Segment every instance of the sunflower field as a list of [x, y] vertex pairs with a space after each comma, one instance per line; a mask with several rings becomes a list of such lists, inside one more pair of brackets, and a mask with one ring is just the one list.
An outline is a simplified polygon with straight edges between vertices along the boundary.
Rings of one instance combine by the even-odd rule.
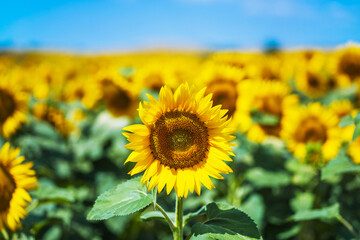
[[149, 239], [222, 239], [226, 240], [273, 239], [345, 239], [360, 239], [360, 46], [348, 45], [337, 49], [284, 51], [275, 49], [264, 52], [207, 52], [177, 51], [171, 52], [153, 51], [111, 55], [83, 55], [29, 52], [0, 52], [0, 239], [95, 239]]

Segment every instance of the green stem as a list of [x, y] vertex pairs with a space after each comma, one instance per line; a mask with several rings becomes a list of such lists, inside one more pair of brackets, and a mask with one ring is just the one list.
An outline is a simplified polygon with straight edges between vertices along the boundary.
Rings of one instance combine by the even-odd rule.
[[173, 232], [173, 236], [174, 240], [183, 240], [183, 198], [177, 196], [176, 199], [176, 215], [175, 228]]
[[6, 230], [5, 229], [4, 227], [1, 231], [2, 234], [5, 240], [8, 240], [9, 238], [9, 236]]
[[346, 227], [349, 231], [355, 238], [355, 239], [360, 240], [360, 237], [359, 236], [355, 231], [352, 225], [345, 219], [344, 219], [340, 214], [336, 216], [336, 219]]
[[165, 210], [159, 205], [156, 202], [155, 206], [163, 215], [168, 223], [172, 231], [174, 231], [175, 230], [175, 226], [173, 222], [167, 214]]

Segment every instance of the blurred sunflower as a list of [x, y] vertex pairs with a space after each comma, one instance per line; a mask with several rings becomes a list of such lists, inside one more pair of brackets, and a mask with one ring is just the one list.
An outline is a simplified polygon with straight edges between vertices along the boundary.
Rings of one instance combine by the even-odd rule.
[[243, 71], [244, 73], [244, 78], [253, 78], [258, 76], [259, 74], [258, 58], [259, 56], [258, 54], [250, 53], [243, 53], [223, 52], [219, 52], [209, 57], [210, 60], [217, 64], [230, 66], [238, 69]]
[[338, 125], [338, 119], [335, 113], [330, 110], [324, 108], [320, 103], [316, 102], [317, 103], [312, 103], [307, 106], [301, 106], [295, 109], [286, 112], [282, 120], [282, 125], [281, 136], [285, 141], [289, 150], [293, 152], [295, 156], [299, 158], [303, 161], [311, 163], [315, 165], [321, 165], [325, 163], [336, 156], [341, 145], [341, 140]]
[[350, 156], [356, 164], [360, 164], [360, 156], [359, 152], [360, 146], [360, 137], [354, 140], [354, 141], [350, 143], [348, 150], [348, 152]]
[[243, 71], [236, 68], [224, 65], [218, 65], [210, 63], [203, 67], [202, 71], [196, 80], [197, 83], [202, 83], [202, 86], [206, 86], [206, 95], [211, 93], [214, 105], [221, 105], [222, 109], [228, 109], [228, 116], [231, 117], [235, 113], [236, 109], [236, 105], [239, 93], [238, 88], [238, 84], [242, 79], [244, 75]]
[[304, 68], [296, 72], [295, 78], [295, 82], [296, 86], [300, 91], [313, 98], [317, 98], [322, 96], [327, 93], [329, 89], [329, 85], [330, 85], [327, 77], [321, 72], [317, 70], [312, 70]]
[[[354, 117], [355, 117], [358, 111], [354, 108], [353, 104], [348, 100], [337, 100], [339, 101], [332, 102], [329, 107], [338, 117], [340, 119], [350, 114]], [[341, 133], [340, 134], [341, 137], [344, 142], [351, 141], [352, 139], [355, 128], [355, 125], [351, 125], [349, 126], [340, 128]]]
[[67, 120], [63, 112], [59, 109], [53, 106], [50, 106], [45, 103], [41, 102], [39, 102], [34, 106], [33, 110], [33, 114], [39, 119], [49, 123], [51, 125], [63, 136], [65, 137], [69, 135], [74, 129], [74, 127], [72, 123]]
[[337, 67], [338, 71], [339, 74], [347, 76], [350, 80], [352, 82], [359, 80], [360, 80], [360, 48], [358, 47], [352, 46], [338, 52], [339, 56], [338, 57], [338, 63]]
[[79, 100], [82, 102], [83, 106], [89, 109], [93, 108], [94, 106], [101, 97], [101, 92], [100, 90], [94, 81], [90, 78], [86, 77], [82, 77], [82, 78], [66, 82], [64, 89], [64, 100], [68, 102]]
[[174, 70], [171, 64], [164, 62], [151, 61], [153, 62], [139, 66], [134, 74], [134, 81], [135, 83], [153, 91], [158, 92], [162, 86], [166, 85], [173, 89], [174, 89], [178, 86], [180, 81], [178, 77], [178, 72]]
[[179, 86], [174, 93], [166, 86], [161, 88], [160, 92], [159, 101], [148, 94], [149, 102], [139, 103], [139, 115], [144, 125], [140, 124], [128, 126], [123, 129], [132, 133], [124, 133], [130, 143], [125, 147], [133, 151], [125, 162], [136, 162], [135, 166], [129, 174], [133, 175], [145, 171], [141, 181], [146, 183], [149, 190], [153, 189], [157, 184], [160, 193], [166, 185], [167, 195], [174, 188], [179, 197], [188, 197], [188, 190], [193, 194], [194, 188], [199, 196], [201, 192], [201, 184], [210, 189], [215, 188], [209, 176], [219, 179], [223, 178], [221, 174], [227, 174], [233, 170], [223, 161], [233, 161], [228, 155], [233, 155], [229, 141], [235, 138], [229, 134], [234, 130], [227, 127], [230, 121], [225, 116], [228, 110], [222, 110], [220, 106], [212, 107], [211, 94], [204, 97], [205, 88], [198, 92], [191, 88], [186, 83]]
[[251, 108], [249, 109], [249, 113], [252, 119], [252, 123], [247, 133], [248, 139], [255, 142], [261, 142], [269, 136], [279, 137], [281, 128], [281, 119], [285, 111], [298, 105], [299, 100], [296, 95], [289, 95], [290, 89], [288, 85], [282, 82], [257, 80], [247, 82], [250, 86], [248, 87], [250, 94]]
[[108, 111], [115, 117], [127, 115], [128, 116], [133, 117], [136, 115], [136, 111], [138, 104], [138, 98], [139, 90], [138, 85], [133, 84], [129, 83], [126, 79], [124, 79], [118, 74], [104, 72], [106, 73], [101, 73], [98, 79], [99, 87], [101, 91], [101, 97]]
[[20, 125], [26, 121], [26, 114], [25, 114], [27, 106], [27, 96], [16, 82], [6, 76], [0, 76], [0, 133], [3, 137], [7, 138], [11, 136], [20, 126]]
[[37, 180], [35, 176], [35, 171], [31, 169], [33, 165], [33, 162], [21, 163], [25, 160], [25, 156], [19, 156], [20, 152], [20, 149], [16, 149], [10, 148], [10, 143], [5, 143], [0, 150], [0, 200], [0, 232], [6, 226], [13, 231], [20, 225], [20, 219], [23, 219], [27, 213], [26, 207], [31, 200], [31, 198], [27, 191], [35, 188], [36, 186]]

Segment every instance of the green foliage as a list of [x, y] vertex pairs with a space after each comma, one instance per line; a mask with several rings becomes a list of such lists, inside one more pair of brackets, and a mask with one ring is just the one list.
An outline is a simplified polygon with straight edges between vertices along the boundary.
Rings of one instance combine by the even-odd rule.
[[339, 205], [338, 203], [334, 204], [334, 205], [320, 209], [308, 210], [301, 210], [299, 211], [291, 217], [290, 218], [291, 220], [296, 221], [301, 221], [317, 219], [325, 220], [334, 219], [339, 215]]
[[147, 192], [145, 185], [140, 183], [140, 178], [134, 178], [123, 183], [110, 190], [107, 191], [99, 196], [96, 201], [93, 208], [88, 215], [87, 220], [103, 220], [108, 219], [115, 216], [122, 216], [126, 215], [131, 214], [144, 208], [153, 202], [152, 195]]
[[345, 155], [339, 155], [336, 159], [332, 160], [325, 166], [321, 169], [321, 179], [323, 180], [328, 179], [334, 176], [334, 175], [338, 175], [344, 173], [360, 173], [360, 165], [356, 165]]
[[355, 128], [352, 140], [354, 141], [356, 139], [360, 136], [360, 111], [356, 116], [354, 119], [351, 115], [350, 115], [343, 117], [340, 122], [340, 127], [346, 127], [351, 125], [355, 125]]
[[204, 235], [211, 238], [216, 239], [260, 239], [260, 234], [253, 220], [249, 217], [243, 212], [239, 210], [234, 208], [225, 210], [220, 209], [218, 205], [214, 203], [206, 205], [206, 221], [202, 223], [197, 223], [192, 227], [191, 231], [195, 236], [200, 235]]
[[285, 172], [270, 172], [265, 170], [261, 168], [254, 168], [246, 172], [245, 178], [254, 184], [255, 186], [260, 187], [279, 187], [288, 185], [290, 182], [290, 176]]

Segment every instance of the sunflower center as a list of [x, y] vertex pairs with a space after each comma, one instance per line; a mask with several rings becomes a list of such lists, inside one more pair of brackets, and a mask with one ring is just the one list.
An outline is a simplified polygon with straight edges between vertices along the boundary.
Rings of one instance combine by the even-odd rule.
[[16, 103], [13, 96], [8, 92], [6, 90], [0, 89], [0, 122], [1, 124], [5, 122], [9, 116], [10, 117], [15, 112], [16, 108]]
[[353, 53], [345, 53], [341, 58], [339, 64], [339, 71], [342, 73], [346, 74], [351, 78], [355, 78], [360, 76], [360, 55]]
[[318, 118], [314, 117], [310, 117], [310, 118], [305, 119], [300, 123], [298, 128], [296, 132], [296, 137], [299, 142], [305, 142], [303, 143], [312, 142], [325, 142], [327, 137], [326, 127], [320, 122]]
[[164, 82], [162, 78], [159, 74], [153, 73], [146, 77], [145, 81], [147, 85], [148, 85], [151, 90], [156, 91], [158, 92], [164, 84], [162, 83]]
[[74, 94], [75, 95], [77, 99], [82, 99], [85, 95], [85, 93], [83, 89], [82, 88], [78, 88], [78, 90], [77, 88]]
[[204, 123], [200, 121], [196, 114], [178, 111], [167, 112], [161, 115], [152, 128], [150, 136], [150, 147], [155, 159], [159, 159], [160, 163], [171, 168], [180, 169], [192, 167], [203, 161], [207, 156], [209, 146], [208, 131]]
[[311, 73], [308, 73], [308, 82], [309, 86], [315, 88], [319, 87], [320, 83], [320, 81], [319, 77], [318, 77], [315, 75]]
[[213, 94], [213, 98], [212, 99], [214, 103], [214, 105], [222, 105], [222, 109], [228, 109], [228, 115], [231, 116], [233, 115], [236, 109], [236, 103], [238, 96], [238, 95], [235, 82], [223, 80], [217, 80], [215, 81], [210, 83], [207, 88], [207, 94], [211, 93]]
[[0, 165], [0, 213], [5, 211], [9, 208], [10, 202], [11, 199], [16, 187], [16, 185], [13, 179], [10, 174], [5, 167], [1, 164]]
[[282, 98], [279, 96], [267, 96], [263, 98], [263, 105], [261, 106], [261, 110], [266, 113], [271, 114], [278, 116], [281, 115], [282, 111]]
[[102, 84], [103, 91], [104, 95], [104, 101], [107, 106], [111, 111], [111, 109], [118, 110], [126, 110], [131, 104], [132, 100], [130, 96], [127, 92], [108, 80], [104, 80]]

